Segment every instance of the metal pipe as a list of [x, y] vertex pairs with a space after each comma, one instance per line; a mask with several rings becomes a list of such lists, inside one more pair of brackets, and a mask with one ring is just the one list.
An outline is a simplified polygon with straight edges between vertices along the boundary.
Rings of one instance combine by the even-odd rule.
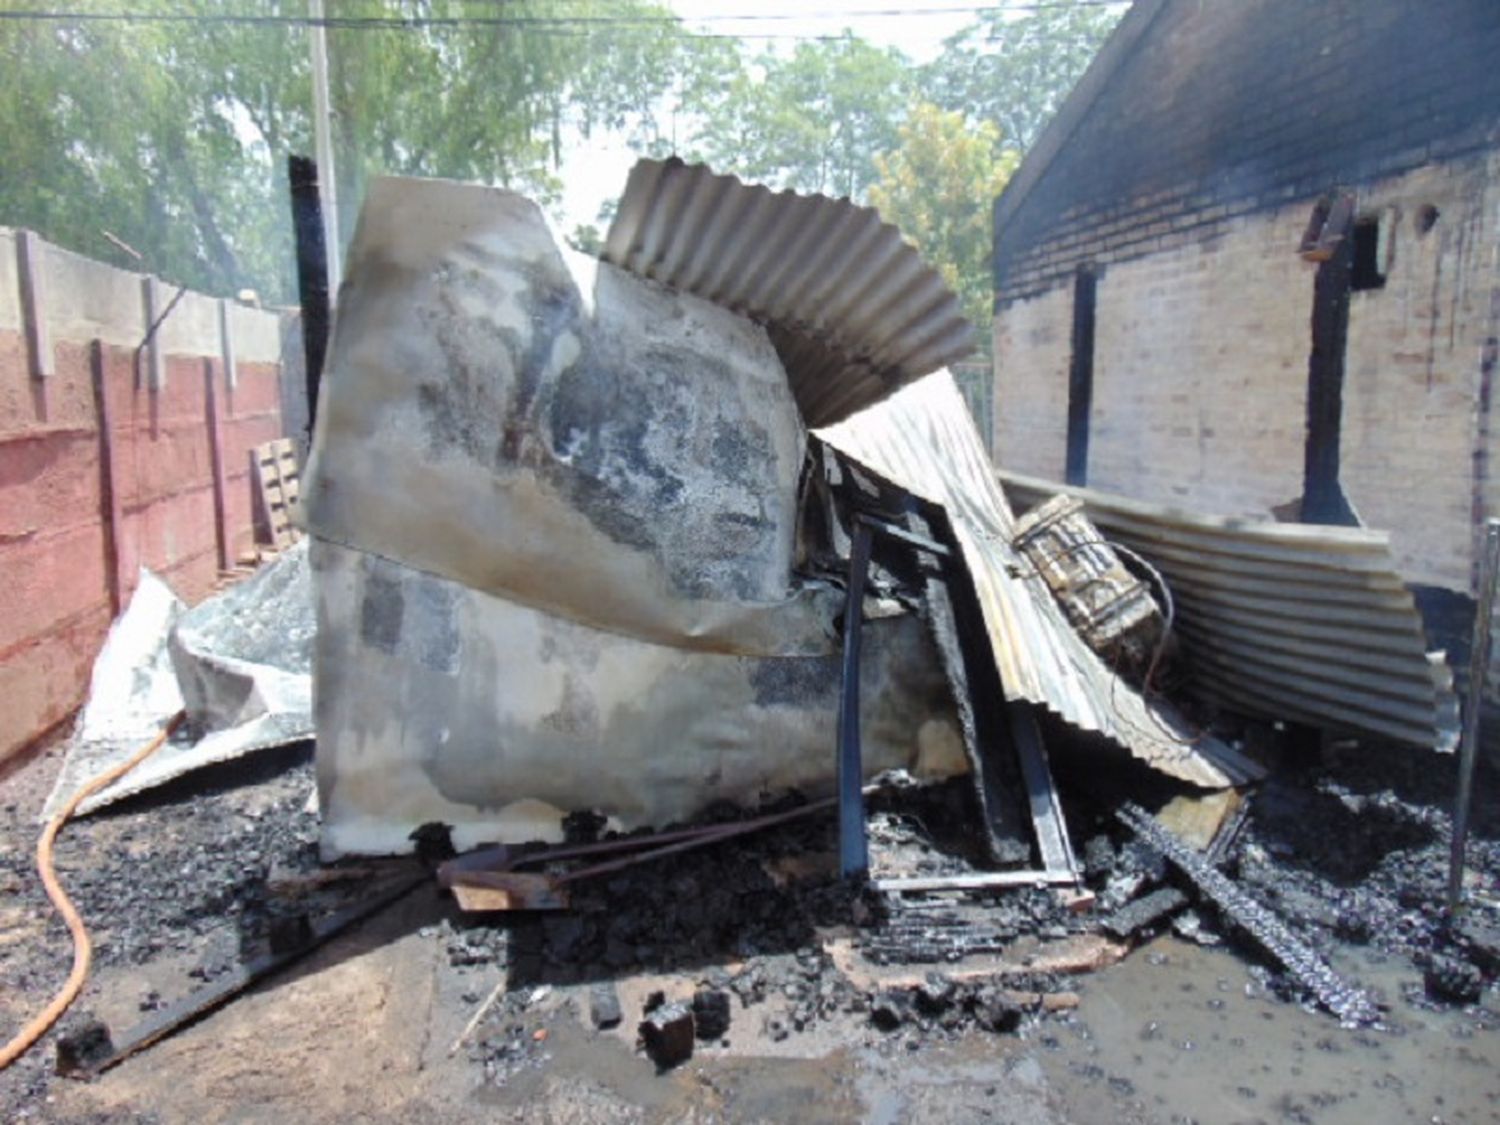
[[335, 303], [341, 280], [340, 234], [336, 185], [336, 171], [332, 153], [325, 8], [323, 0], [308, 0], [312, 79], [314, 108], [315, 154], [322, 179], [322, 211], [326, 236], [326, 258], [328, 285], [331, 303]]
[[1475, 764], [1477, 759], [1485, 676], [1489, 661], [1492, 621], [1498, 573], [1500, 573], [1500, 519], [1491, 519], [1486, 521], [1481, 560], [1479, 595], [1475, 607], [1467, 696], [1465, 700], [1460, 752], [1458, 789], [1453, 818], [1447, 910], [1452, 913], [1459, 908]]

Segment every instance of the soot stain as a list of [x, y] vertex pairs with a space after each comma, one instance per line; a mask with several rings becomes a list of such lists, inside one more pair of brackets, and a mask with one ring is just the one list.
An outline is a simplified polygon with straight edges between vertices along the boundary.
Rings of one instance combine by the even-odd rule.
[[402, 635], [404, 612], [404, 596], [401, 582], [397, 576], [383, 572], [378, 561], [367, 559], [367, 571], [360, 613], [360, 636], [365, 644], [389, 654], [395, 653]]

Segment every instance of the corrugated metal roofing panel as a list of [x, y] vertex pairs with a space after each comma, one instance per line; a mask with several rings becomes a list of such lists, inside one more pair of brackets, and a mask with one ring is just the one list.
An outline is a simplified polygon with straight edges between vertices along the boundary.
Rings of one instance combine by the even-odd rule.
[[1249, 713], [1451, 750], [1459, 719], [1448, 666], [1429, 657], [1415, 601], [1393, 565], [1386, 533], [1362, 529], [1273, 523], [1201, 515], [1001, 471], [1002, 485], [1019, 506], [1029, 507], [1063, 491], [1079, 497], [1101, 533], [1140, 553], [1162, 571], [1177, 604], [1177, 625], [1194, 682], [1203, 693]]
[[826, 197], [773, 191], [675, 159], [640, 161], [633, 167], [601, 255], [606, 261], [764, 322], [788, 374], [793, 391], [808, 426], [829, 425], [887, 396], [897, 388], [972, 352], [975, 334], [956, 297], [935, 270], [873, 209]]
[[1106, 735], [1164, 773], [1195, 784], [1213, 787], [1240, 783], [1261, 775], [1259, 767], [1218, 740], [1195, 730], [1165, 702], [1147, 700], [1111, 672], [1070, 626], [1047, 587], [1011, 546], [1015, 521], [980, 437], [952, 375], [943, 370], [904, 388], [885, 401], [819, 433], [822, 439], [908, 491], [945, 507], [974, 582], [1006, 697], [1043, 705], [1077, 728]]

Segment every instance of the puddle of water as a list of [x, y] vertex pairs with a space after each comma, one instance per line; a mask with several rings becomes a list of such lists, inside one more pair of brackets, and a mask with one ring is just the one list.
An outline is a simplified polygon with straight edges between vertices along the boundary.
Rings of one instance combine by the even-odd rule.
[[974, 1032], [951, 1044], [886, 1037], [853, 1018], [775, 1043], [756, 1029], [766, 1012], [736, 1010], [729, 1048], [706, 1047], [675, 1071], [661, 1075], [632, 1047], [630, 1029], [599, 1035], [573, 1016], [551, 1019], [546, 1061], [478, 1094], [487, 1110], [562, 1110], [557, 1120], [718, 1118], [732, 1121], [895, 1122], [1003, 1121], [1021, 1125], [1053, 1125], [1060, 1122], [1181, 1123], [1298, 1122], [1319, 1125], [1373, 1125], [1378, 1122], [1480, 1123], [1500, 1120], [1500, 1042], [1473, 1012], [1429, 1012], [1405, 1003], [1400, 987], [1417, 979], [1410, 965], [1361, 950], [1339, 962], [1338, 969], [1385, 994], [1392, 1006], [1390, 1031], [1345, 1031], [1331, 1017], [1266, 996], [1235, 954], [1162, 937], [1113, 968], [1076, 979], [1083, 1003], [1074, 1015], [1030, 1024], [1022, 1038]]
[[1082, 981], [1083, 1004], [1071, 1020], [1042, 1027], [1032, 1046], [1069, 1118], [1082, 1121], [1316, 1122], [1320, 1125], [1367, 1125], [1382, 1121], [1493, 1122], [1500, 1114], [1500, 1043], [1470, 1014], [1454, 1011], [1430, 1012], [1407, 1005], [1399, 988], [1416, 977], [1410, 966], [1368, 955], [1340, 962], [1339, 969], [1384, 993], [1392, 1005], [1390, 1032], [1342, 1030], [1331, 1017], [1265, 996], [1250, 981], [1244, 962], [1233, 954], [1163, 938], [1138, 951], [1123, 964]]

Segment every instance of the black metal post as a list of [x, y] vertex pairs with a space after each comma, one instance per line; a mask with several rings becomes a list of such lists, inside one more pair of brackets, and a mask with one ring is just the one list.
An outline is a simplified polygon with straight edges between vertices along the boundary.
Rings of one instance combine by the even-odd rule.
[[329, 332], [330, 316], [326, 241], [316, 162], [306, 156], [288, 155], [288, 168], [291, 205], [296, 247], [296, 257], [306, 370], [306, 387], [308, 402], [308, 436], [310, 441], [316, 414], [319, 390]]
[[844, 619], [842, 678], [837, 738], [838, 742], [837, 778], [839, 809], [840, 867], [843, 877], [862, 874], [869, 870], [864, 808], [859, 707], [859, 673], [863, 596], [870, 559], [872, 532], [866, 522], [854, 520]]

